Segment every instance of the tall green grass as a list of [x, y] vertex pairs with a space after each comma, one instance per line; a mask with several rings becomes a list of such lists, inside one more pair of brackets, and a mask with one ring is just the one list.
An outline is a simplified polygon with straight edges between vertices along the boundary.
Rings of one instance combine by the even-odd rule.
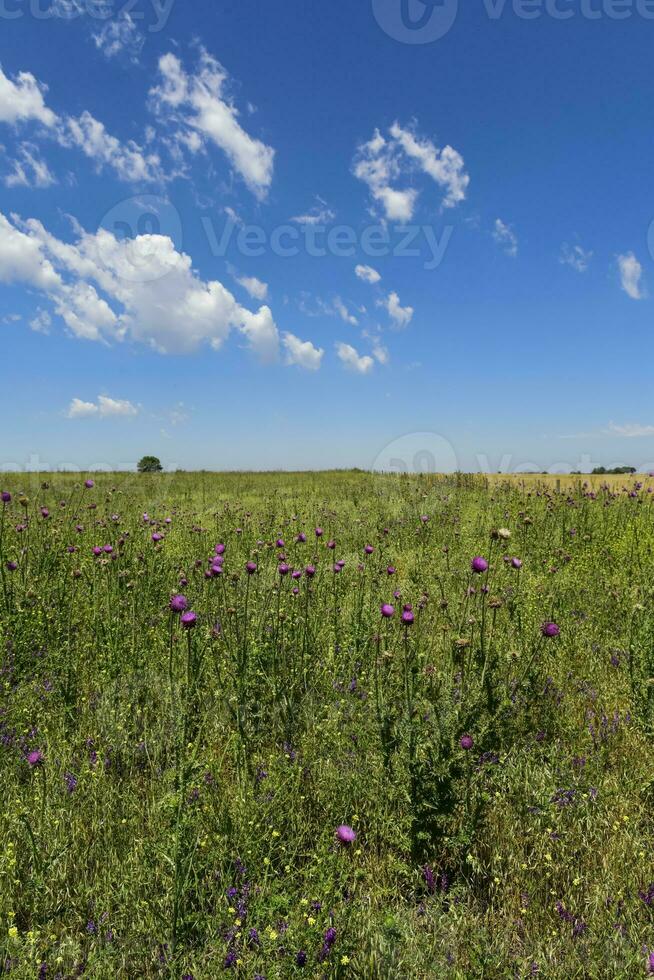
[[[562, 488], [469, 477], [386, 477], [347, 472], [323, 474], [253, 474], [97, 475], [88, 490], [81, 475], [9, 476], [1, 488], [13, 496], [1, 509], [0, 674], [0, 970], [16, 978], [89, 977], [299, 977], [638, 977], [646, 975], [654, 940], [654, 756], [654, 495], [632, 481]], [[175, 594], [184, 594], [198, 624], [187, 630], [168, 604]], [[222, 575], [208, 575], [218, 542], [225, 545]], [[340, 824], [353, 828], [357, 839], [343, 844], [335, 835]], [[473, 573], [473, 557], [484, 556], [489, 571]], [[558, 624], [560, 636], [543, 636], [546, 622]], [[393, 617], [381, 617], [382, 603], [394, 606]], [[401, 623], [406, 603], [415, 621]]]

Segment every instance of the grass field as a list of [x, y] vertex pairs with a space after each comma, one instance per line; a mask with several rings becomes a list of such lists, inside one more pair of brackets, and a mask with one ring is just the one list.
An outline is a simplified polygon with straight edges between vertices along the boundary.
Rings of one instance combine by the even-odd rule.
[[449, 978], [639, 978], [654, 970], [654, 495], [652, 478], [555, 477], [396, 477], [347, 472], [319, 474], [6, 475], [2, 478], [0, 632], [0, 971], [16, 978], [256, 977]]

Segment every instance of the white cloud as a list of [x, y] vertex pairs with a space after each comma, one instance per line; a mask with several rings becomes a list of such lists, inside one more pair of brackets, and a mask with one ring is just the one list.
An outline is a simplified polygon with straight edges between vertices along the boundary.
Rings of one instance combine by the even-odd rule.
[[381, 205], [388, 220], [403, 222], [409, 222], [413, 216], [417, 194], [416, 189], [398, 190], [391, 187], [391, 182], [400, 176], [400, 167], [393, 146], [388, 143], [377, 129], [372, 139], [358, 147], [354, 168], [354, 173], [357, 178], [366, 183], [374, 200]]
[[373, 356], [380, 364], [384, 365], [388, 364], [390, 359], [390, 355], [388, 349], [380, 344], [376, 342], [373, 348]]
[[144, 35], [139, 31], [134, 21], [128, 12], [124, 11], [116, 17], [106, 21], [101, 30], [92, 36], [96, 46], [108, 59], [120, 55], [125, 55], [133, 62], [137, 61], [145, 41]]
[[39, 308], [35, 316], [30, 321], [29, 326], [34, 332], [41, 333], [46, 335], [50, 333], [50, 328], [52, 321], [52, 319], [48, 311]]
[[358, 321], [356, 317], [350, 313], [343, 301], [338, 297], [336, 297], [333, 302], [334, 309], [343, 321], [354, 326], [358, 324]]
[[279, 334], [269, 306], [262, 306], [256, 314], [242, 308], [239, 311], [236, 322], [247, 339], [250, 347], [263, 363], [272, 363], [279, 358]]
[[620, 275], [622, 288], [631, 299], [638, 300], [643, 299], [645, 295], [645, 291], [641, 285], [642, 271], [642, 267], [640, 263], [636, 258], [633, 252], [618, 255], [617, 260]]
[[[163, 176], [158, 155], [154, 153], [146, 154], [139, 145], [132, 141], [124, 143], [106, 131], [104, 124], [85, 111], [78, 117], [69, 116], [59, 117], [44, 104], [43, 93], [48, 90], [29, 73], [21, 72], [14, 83], [0, 69], [0, 122], [14, 123], [18, 121], [36, 120], [49, 128], [61, 147], [80, 149], [86, 156], [95, 161], [100, 169], [106, 166], [114, 170], [119, 179], [129, 182], [136, 182], [160, 180]], [[35, 186], [46, 186], [54, 180], [46, 165], [36, 159], [33, 148], [9, 177], [12, 186], [29, 183], [25, 164], [32, 169]]]
[[21, 282], [47, 292], [59, 289], [62, 285], [61, 279], [50, 261], [43, 254], [40, 243], [13, 226], [4, 215], [0, 213], [0, 282], [10, 283]]
[[324, 352], [323, 348], [316, 348], [310, 341], [302, 341], [293, 334], [285, 331], [282, 342], [286, 351], [286, 363], [289, 365], [296, 365], [308, 370], [315, 371], [320, 368]]
[[637, 423], [629, 423], [620, 425], [610, 422], [607, 433], [621, 437], [630, 438], [647, 437], [654, 436], [654, 425], [641, 424]]
[[471, 178], [464, 171], [464, 161], [461, 155], [449, 145], [440, 150], [428, 138], [419, 139], [410, 131], [403, 128], [396, 122], [390, 129], [390, 134], [398, 143], [409, 158], [416, 161], [423, 171], [445, 190], [443, 207], [452, 207], [464, 200]]
[[13, 124], [30, 120], [35, 120], [48, 127], [54, 127], [58, 117], [45, 105], [44, 96], [47, 88], [39, 83], [35, 77], [29, 72], [20, 72], [13, 81], [5, 75], [0, 65], [0, 122]]
[[327, 224], [334, 220], [335, 216], [335, 212], [319, 197], [317, 197], [318, 205], [311, 209], [308, 213], [293, 217], [289, 220], [302, 225], [310, 225], [314, 226]]
[[361, 356], [353, 346], [339, 341], [336, 345], [337, 355], [346, 368], [361, 374], [367, 374], [373, 369], [374, 363], [373, 358], [367, 355]]
[[66, 413], [66, 418], [73, 419], [96, 417], [102, 418], [111, 417], [133, 417], [139, 413], [140, 408], [127, 400], [117, 400], [104, 395], [99, 395], [96, 402], [86, 402], [78, 398], [73, 398]]
[[382, 279], [381, 275], [373, 268], [370, 266], [360, 264], [356, 266], [355, 271], [356, 276], [360, 279], [371, 284], [376, 284]]
[[571, 246], [566, 243], [563, 243], [559, 260], [561, 264], [567, 264], [576, 271], [580, 273], [586, 272], [593, 256], [593, 251], [585, 251], [581, 246], [577, 245]]
[[61, 126], [59, 134], [59, 143], [67, 147], [74, 146], [81, 150], [86, 156], [95, 161], [100, 169], [105, 165], [114, 170], [119, 179], [128, 182], [152, 181], [162, 179], [159, 156], [155, 153], [146, 154], [139, 145], [132, 141], [124, 143], [107, 132], [103, 123], [94, 118], [89, 112], [85, 111], [78, 118], [68, 117]]
[[259, 301], [266, 300], [268, 293], [268, 285], [255, 277], [242, 276], [242, 277], [235, 276], [235, 281], [247, 291], [251, 297]]
[[171, 53], [163, 55], [159, 61], [160, 85], [151, 90], [153, 106], [160, 114], [167, 115], [180, 127], [177, 136], [182, 140], [191, 131], [214, 143], [225, 153], [234, 169], [239, 173], [251, 191], [260, 199], [265, 197], [272, 182], [275, 150], [252, 136], [243, 129], [238, 120], [238, 111], [224, 93], [229, 80], [227, 71], [203, 49], [196, 74], [187, 74], [177, 56]]
[[392, 291], [385, 300], [378, 300], [377, 305], [386, 309], [394, 324], [398, 328], [405, 328], [410, 322], [414, 314], [414, 310], [411, 306], [402, 307], [397, 293]]
[[133, 240], [120, 241], [104, 228], [92, 235], [78, 227], [78, 240], [73, 244], [65, 243], [49, 233], [35, 218], [24, 222], [14, 217], [14, 225], [0, 213], [0, 281], [23, 283], [37, 288], [53, 302], [56, 311], [76, 337], [108, 343], [126, 339], [147, 344], [161, 353], [189, 354], [205, 343], [217, 351], [234, 330], [245, 338], [250, 349], [264, 362], [276, 361], [279, 356], [279, 333], [270, 308], [264, 305], [256, 313], [243, 307], [219, 281], [203, 281], [193, 269], [190, 256], [177, 251], [171, 239], [160, 235], [142, 235]]
[[460, 154], [448, 145], [441, 151], [429, 139], [417, 137], [414, 133], [395, 122], [389, 130], [389, 138], [385, 138], [377, 129], [371, 140], [358, 146], [353, 171], [356, 177], [366, 183], [374, 200], [382, 206], [386, 218], [391, 221], [408, 222], [413, 218], [419, 191], [411, 187], [399, 189], [394, 184], [401, 180], [405, 184], [416, 169], [430, 176], [444, 192], [442, 207], [453, 207], [465, 198], [470, 179], [464, 169], [464, 161]]
[[5, 185], [10, 188], [18, 186], [45, 188], [57, 182], [46, 164], [37, 154], [36, 147], [28, 143], [22, 143], [18, 149], [18, 157], [13, 162], [14, 170], [4, 178]]
[[506, 254], [512, 257], [516, 257], [518, 253], [518, 239], [513, 229], [498, 218], [495, 222], [493, 233], [493, 238], [503, 249]]

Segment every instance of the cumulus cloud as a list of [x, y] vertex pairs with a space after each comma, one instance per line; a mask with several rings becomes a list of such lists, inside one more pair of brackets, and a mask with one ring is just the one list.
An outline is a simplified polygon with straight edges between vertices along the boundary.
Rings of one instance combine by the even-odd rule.
[[384, 300], [379, 300], [377, 305], [383, 307], [388, 313], [395, 327], [401, 329], [407, 327], [413, 317], [414, 309], [410, 306], [402, 307], [397, 292], [392, 291]]
[[235, 281], [247, 291], [251, 297], [259, 301], [266, 300], [268, 293], [268, 285], [255, 277], [241, 276], [243, 277], [235, 276]]
[[360, 264], [356, 266], [355, 271], [356, 276], [360, 279], [371, 284], [377, 284], [382, 278], [379, 272], [370, 266]]
[[516, 257], [518, 253], [518, 241], [517, 236], [511, 227], [498, 218], [495, 222], [493, 233], [493, 237], [497, 244], [501, 246], [506, 254], [512, 257]]
[[629, 297], [635, 300], [644, 299], [645, 293], [641, 284], [642, 272], [642, 266], [635, 256], [633, 252], [618, 255], [617, 262], [620, 275], [622, 289], [626, 292]]
[[103, 418], [112, 417], [133, 417], [139, 413], [140, 408], [127, 400], [117, 400], [105, 395], [99, 395], [96, 402], [86, 402], [76, 397], [72, 399], [70, 404], [65, 414], [67, 418], [72, 419], [95, 417]]
[[282, 342], [286, 352], [286, 363], [289, 365], [297, 365], [307, 370], [317, 371], [320, 368], [324, 352], [323, 348], [316, 348], [310, 341], [302, 341], [293, 334], [285, 331]]
[[47, 91], [47, 87], [39, 83], [35, 77], [29, 72], [19, 72], [13, 81], [5, 74], [0, 65], [0, 122], [13, 124], [30, 120], [35, 120], [47, 127], [53, 127], [57, 120], [56, 114], [45, 105], [44, 95]]
[[421, 172], [431, 177], [443, 192], [442, 206], [449, 208], [464, 200], [470, 180], [466, 172], [463, 157], [449, 145], [440, 150], [430, 139], [418, 137], [413, 131], [395, 122], [385, 137], [377, 128], [371, 140], [360, 145], [355, 156], [353, 171], [355, 176], [367, 185], [374, 201], [382, 207], [385, 217], [390, 221], [409, 222], [413, 217], [419, 191], [411, 186], [397, 187], [397, 183], [407, 184], [415, 172]]
[[337, 355], [346, 368], [355, 372], [362, 374], [367, 374], [373, 369], [374, 363], [373, 358], [367, 355], [360, 355], [354, 347], [348, 344], [339, 341], [336, 345]]
[[440, 150], [427, 138], [420, 139], [411, 131], [401, 127], [396, 121], [390, 129], [390, 134], [402, 148], [407, 157], [417, 162], [418, 166], [444, 190], [443, 207], [452, 207], [464, 200], [471, 179], [464, 169], [465, 164], [461, 155], [449, 145]]
[[239, 174], [256, 197], [260, 199], [265, 197], [272, 182], [275, 151], [260, 140], [249, 135], [240, 124], [238, 111], [226, 93], [229, 81], [228, 73], [215, 58], [202, 49], [197, 70], [193, 73], [187, 73], [178, 57], [171, 52], [160, 57], [158, 67], [160, 82], [150, 93], [153, 107], [160, 115], [167, 117], [177, 125], [176, 139], [187, 143], [192, 133], [204, 143], [211, 142], [224, 152], [234, 170]]
[[563, 243], [559, 260], [561, 264], [568, 265], [576, 271], [580, 273], [586, 272], [593, 256], [593, 251], [585, 251], [581, 246], [577, 245], [571, 246], [566, 243]]
[[257, 312], [243, 308], [220, 281], [204, 281], [196, 274], [189, 255], [177, 251], [171, 238], [161, 235], [142, 235], [133, 240], [120, 240], [103, 228], [92, 234], [78, 228], [78, 240], [71, 244], [56, 238], [36, 219], [10, 221], [0, 213], [0, 281], [22, 283], [36, 288], [46, 295], [73, 335], [81, 339], [113, 343], [126, 339], [146, 344], [161, 353], [183, 354], [193, 352], [206, 343], [217, 351], [233, 331], [239, 333], [256, 356], [266, 363], [279, 358], [279, 333], [270, 308], [264, 305]]

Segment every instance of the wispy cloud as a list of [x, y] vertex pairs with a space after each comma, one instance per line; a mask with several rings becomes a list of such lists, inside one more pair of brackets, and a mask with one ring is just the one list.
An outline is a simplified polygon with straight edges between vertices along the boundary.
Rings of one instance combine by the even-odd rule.
[[495, 222], [493, 233], [493, 237], [497, 244], [501, 246], [506, 254], [512, 257], [516, 257], [518, 253], [518, 239], [516, 234], [512, 227], [504, 222], [498, 217]]
[[102, 418], [115, 417], [135, 417], [139, 412], [141, 408], [126, 400], [117, 400], [105, 395], [100, 395], [95, 402], [84, 401], [76, 397], [71, 402], [66, 412], [66, 417], [70, 419], [76, 419], [96, 417]]
[[564, 242], [561, 247], [561, 252], [559, 258], [560, 263], [569, 266], [579, 273], [587, 272], [593, 255], [593, 251], [585, 251], [581, 246], [577, 245], [571, 246]]
[[631, 299], [640, 300], [644, 298], [645, 292], [644, 288], [641, 284], [642, 274], [642, 266], [635, 256], [633, 252], [617, 255], [617, 261], [621, 282], [621, 287]]

